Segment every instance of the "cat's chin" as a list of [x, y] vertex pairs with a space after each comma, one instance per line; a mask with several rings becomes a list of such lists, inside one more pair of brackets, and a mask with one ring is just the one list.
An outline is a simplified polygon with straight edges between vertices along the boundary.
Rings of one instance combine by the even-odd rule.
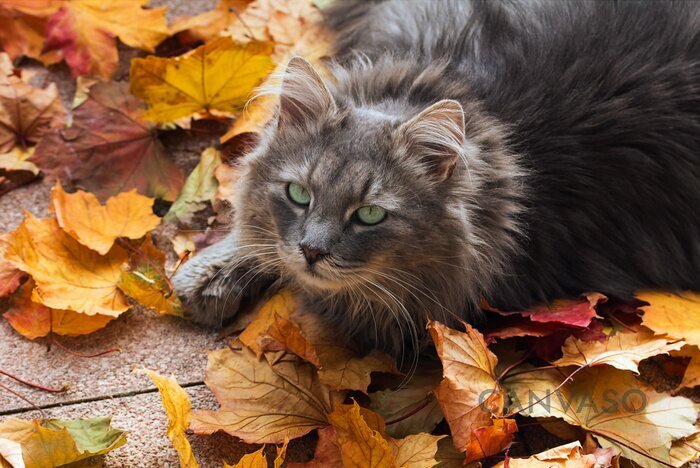
[[311, 270], [297, 271], [295, 276], [298, 283], [303, 286], [312, 289], [326, 291], [337, 291], [343, 289], [344, 284], [341, 280], [327, 278], [318, 273]]

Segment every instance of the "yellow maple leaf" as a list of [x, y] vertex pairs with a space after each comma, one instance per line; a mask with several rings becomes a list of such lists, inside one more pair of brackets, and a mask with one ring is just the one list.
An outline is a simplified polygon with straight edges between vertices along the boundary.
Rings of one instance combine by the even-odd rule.
[[650, 305], [640, 307], [644, 312], [642, 324], [659, 334], [666, 333], [670, 338], [679, 339], [684, 339], [690, 344], [700, 346], [700, 327], [687, 325], [700, 323], [700, 294], [691, 292], [677, 294], [666, 292], [641, 292], [635, 296]]
[[132, 47], [152, 52], [157, 44], [169, 36], [165, 15], [166, 8], [143, 9], [149, 0], [72, 0], [68, 2], [62, 2], [61, 8], [50, 18], [47, 25], [46, 50], [60, 50], [71, 69], [74, 77], [87, 74], [96, 75], [109, 79], [117, 69], [118, 61], [116, 38]]
[[358, 404], [354, 401], [352, 405], [337, 405], [328, 418], [335, 430], [337, 444], [340, 450], [344, 467], [355, 467], [392, 468], [396, 466], [394, 462], [394, 452], [388, 441], [383, 437], [383, 421], [380, 426], [367, 421], [364, 417]]
[[138, 369], [137, 372], [143, 373], [149, 376], [158, 389], [161, 397], [162, 403], [168, 419], [168, 423], [167, 434], [176, 450], [179, 456], [181, 468], [198, 468], [199, 466], [194, 456], [189, 442], [185, 433], [189, 426], [190, 422], [190, 414], [191, 406], [189, 398], [184, 389], [179, 385], [174, 377], [166, 377], [148, 369]]
[[124, 296], [117, 288], [117, 283], [121, 275], [120, 265], [127, 259], [127, 254], [121, 247], [115, 246], [104, 256], [82, 245], [62, 230], [55, 219], [51, 218], [40, 220], [26, 212], [26, 218], [18, 228], [7, 236], [7, 248], [5, 259], [19, 269], [31, 275], [37, 284], [31, 299], [54, 309], [67, 309], [91, 315], [100, 314], [116, 317], [129, 308]]
[[103, 207], [95, 195], [89, 192], [79, 191], [70, 194], [65, 192], [58, 181], [51, 191], [51, 211], [55, 214], [60, 227], [80, 243], [104, 255], [112, 248], [117, 238], [124, 237], [131, 239], [139, 239], [159, 225], [161, 221], [152, 211], [154, 199], [139, 194], [134, 190], [109, 198]]
[[152, 56], [133, 60], [131, 66], [131, 92], [146, 102], [149, 107], [145, 118], [160, 122], [169, 122], [194, 115], [205, 116], [215, 115], [232, 116], [242, 108], [248, 98], [250, 93], [272, 69], [272, 62], [270, 56], [272, 49], [269, 43], [252, 42], [244, 45], [238, 44], [228, 37], [215, 40], [179, 57], [163, 58]]

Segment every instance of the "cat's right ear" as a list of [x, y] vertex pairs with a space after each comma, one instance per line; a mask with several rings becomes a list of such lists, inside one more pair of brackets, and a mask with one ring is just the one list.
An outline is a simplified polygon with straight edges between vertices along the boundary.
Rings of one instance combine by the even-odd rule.
[[303, 58], [294, 56], [290, 59], [283, 74], [280, 95], [280, 105], [278, 127], [281, 130], [292, 128], [303, 128], [318, 120], [319, 116], [336, 109], [336, 104], [329, 90], [318, 73], [310, 63]]

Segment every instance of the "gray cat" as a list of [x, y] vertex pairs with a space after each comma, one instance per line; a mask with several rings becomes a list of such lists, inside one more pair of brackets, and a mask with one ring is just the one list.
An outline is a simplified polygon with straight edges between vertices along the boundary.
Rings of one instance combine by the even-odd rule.
[[421, 347], [427, 317], [452, 324], [458, 319], [478, 321], [481, 298], [499, 308], [513, 310], [590, 290], [626, 300], [640, 288], [700, 289], [700, 2], [690, 2], [392, 0], [380, 1], [338, 0], [327, 16], [327, 25], [339, 33], [329, 83], [301, 58], [291, 59], [283, 75], [278, 116], [267, 130], [258, 147], [244, 158], [244, 172], [236, 191], [235, 218], [229, 237], [192, 258], [173, 278], [177, 290], [195, 321], [219, 327], [236, 313], [242, 298], [253, 296], [277, 277], [299, 292], [308, 307], [364, 350], [379, 347], [399, 355]]

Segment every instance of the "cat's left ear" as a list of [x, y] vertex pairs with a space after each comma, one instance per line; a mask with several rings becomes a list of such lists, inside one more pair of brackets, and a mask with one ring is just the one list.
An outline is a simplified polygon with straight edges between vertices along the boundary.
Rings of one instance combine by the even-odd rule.
[[290, 59], [283, 74], [280, 95], [280, 106], [278, 128], [282, 130], [289, 128], [302, 128], [314, 122], [323, 114], [336, 109], [335, 101], [320, 75], [308, 61], [300, 57], [296, 56]]
[[401, 125], [398, 130], [401, 140], [405, 143], [408, 156], [418, 161], [423, 166], [430, 177], [438, 181], [443, 181], [450, 178], [459, 159], [464, 151], [465, 133], [464, 127], [465, 123], [463, 109], [460, 103], [454, 100], [441, 100], [421, 112], [410, 120]]

